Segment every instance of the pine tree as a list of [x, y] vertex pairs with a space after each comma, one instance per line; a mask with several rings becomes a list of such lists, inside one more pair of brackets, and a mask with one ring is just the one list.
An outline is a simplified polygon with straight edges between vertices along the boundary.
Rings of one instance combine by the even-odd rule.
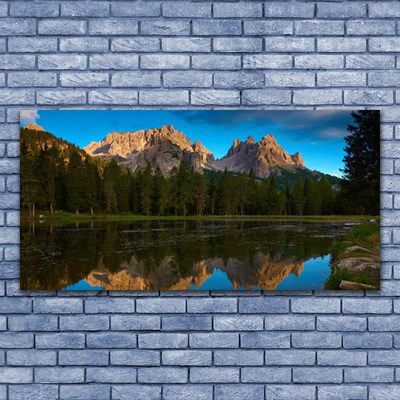
[[214, 215], [216, 214], [217, 191], [217, 187], [216, 180], [214, 174], [213, 174], [208, 184], [207, 190], [209, 202], [209, 214]]
[[188, 165], [183, 159], [180, 163], [178, 171], [176, 178], [177, 178], [177, 199], [178, 205], [184, 216], [186, 216], [188, 206], [193, 203], [193, 181], [192, 176], [193, 174]]
[[198, 216], [201, 216], [206, 206], [207, 202], [207, 186], [204, 180], [203, 175], [196, 171], [193, 175], [193, 189], [194, 187], [193, 197], [195, 209]]
[[278, 203], [278, 193], [274, 176], [272, 176], [269, 183], [268, 198], [268, 204], [270, 208], [270, 214], [275, 215]]
[[140, 198], [142, 213], [147, 216], [151, 215], [152, 201], [153, 188], [152, 173], [152, 169], [151, 165], [149, 161], [147, 161], [146, 167], [143, 173], [141, 181], [141, 185], [140, 189], [141, 199]]
[[233, 196], [229, 174], [226, 167], [224, 172], [218, 183], [218, 209], [220, 213], [226, 216], [232, 214], [232, 198]]
[[293, 193], [293, 198], [294, 210], [297, 216], [298, 215], [303, 215], [304, 197], [304, 186], [303, 181], [301, 177], [299, 177], [296, 183]]
[[81, 156], [77, 151], [73, 151], [70, 156], [69, 163], [67, 169], [67, 204], [69, 210], [78, 214], [80, 210], [84, 209], [87, 204], [86, 199], [85, 193], [86, 189], [84, 180], [82, 180], [82, 176], [84, 176], [84, 167]]
[[335, 198], [335, 194], [331, 185], [327, 179], [325, 178], [327, 177], [322, 176], [322, 177], [318, 183], [318, 188], [317, 189], [320, 195], [321, 201], [321, 213], [324, 215], [329, 215], [333, 213], [333, 209]]

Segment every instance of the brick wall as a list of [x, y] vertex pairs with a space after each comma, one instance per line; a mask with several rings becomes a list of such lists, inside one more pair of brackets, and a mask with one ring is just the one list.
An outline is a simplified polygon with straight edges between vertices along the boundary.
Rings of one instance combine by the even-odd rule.
[[[400, 124], [399, 57], [400, 3], [391, 1], [236, 1], [49, 1], [1, 1], [0, 10], [0, 302], [0, 399], [265, 399], [392, 399], [400, 398], [400, 293]], [[19, 292], [19, 175], [19, 110], [33, 108], [206, 108], [307, 109], [317, 107], [382, 109], [382, 290], [378, 292], [104, 292]]]

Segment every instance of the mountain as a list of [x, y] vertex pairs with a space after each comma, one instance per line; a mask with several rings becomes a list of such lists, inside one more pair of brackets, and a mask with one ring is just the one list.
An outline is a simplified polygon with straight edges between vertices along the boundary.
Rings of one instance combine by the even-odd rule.
[[164, 175], [168, 175], [174, 167], [178, 167], [181, 161], [184, 160], [198, 172], [202, 172], [209, 162], [213, 162], [214, 158], [212, 152], [206, 149], [197, 139], [194, 145], [182, 132], [175, 130], [171, 124], [160, 128], [154, 128], [147, 130], [142, 130], [135, 132], [112, 132], [105, 137], [102, 142], [92, 142], [83, 149], [92, 156], [100, 156], [108, 158], [115, 158], [117, 162], [121, 163], [133, 171], [144, 168], [149, 160], [154, 170], [158, 165]]
[[197, 139], [194, 144], [181, 132], [174, 129], [172, 125], [133, 132], [111, 132], [100, 142], [92, 142], [83, 149], [92, 156], [98, 156], [108, 158], [115, 158], [117, 162], [121, 163], [133, 171], [144, 168], [149, 160], [154, 170], [158, 165], [164, 175], [168, 175], [174, 167], [178, 167], [181, 160], [185, 160], [195, 171], [202, 172], [206, 170], [222, 171], [226, 168], [230, 171], [235, 173], [244, 172], [249, 173], [252, 168], [256, 176], [264, 179], [272, 174], [280, 176], [282, 169], [288, 171], [295, 172], [300, 169], [306, 169], [300, 153], [290, 155], [279, 145], [274, 137], [269, 134], [263, 137], [258, 143], [250, 135], [245, 142], [236, 139], [225, 157], [215, 160], [213, 153], [204, 147]]
[[25, 124], [24, 129], [26, 129], [36, 131], [40, 131], [45, 132], [44, 128], [34, 123], [30, 123], [26, 125]]

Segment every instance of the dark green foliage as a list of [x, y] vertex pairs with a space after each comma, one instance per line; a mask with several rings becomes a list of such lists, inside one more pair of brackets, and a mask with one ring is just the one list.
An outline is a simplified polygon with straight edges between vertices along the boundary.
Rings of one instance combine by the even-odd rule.
[[349, 273], [346, 268], [342, 269], [337, 268], [335, 271], [328, 279], [325, 283], [325, 290], [340, 290], [340, 284], [343, 280], [348, 281], [374, 286], [374, 289], [379, 289], [379, 285], [369, 276], [365, 274], [361, 273]]

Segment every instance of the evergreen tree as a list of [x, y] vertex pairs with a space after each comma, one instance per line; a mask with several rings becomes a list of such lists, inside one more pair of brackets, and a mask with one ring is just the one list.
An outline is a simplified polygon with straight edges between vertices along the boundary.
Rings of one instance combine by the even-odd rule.
[[287, 215], [291, 215], [292, 201], [292, 194], [290, 191], [289, 185], [287, 184], [286, 183], [285, 194], [285, 202], [286, 200], [285, 209], [285, 214]]
[[304, 197], [304, 186], [303, 181], [301, 177], [299, 177], [296, 183], [293, 193], [293, 200], [294, 210], [297, 216], [298, 215], [303, 215]]
[[258, 200], [259, 214], [264, 215], [269, 215], [270, 213], [270, 207], [268, 201], [269, 185], [269, 183], [268, 179], [264, 179], [261, 183], [259, 190]]
[[343, 184], [343, 188], [346, 194], [348, 202], [350, 203], [355, 213], [360, 214], [368, 213], [374, 215], [379, 214], [380, 196], [379, 177], [380, 179], [380, 116], [379, 111], [363, 110], [351, 113], [354, 120], [353, 124], [348, 124], [349, 135], [345, 137], [346, 145], [344, 149], [346, 153], [343, 161], [345, 165], [342, 171], [346, 180]]
[[70, 156], [69, 163], [67, 169], [67, 201], [68, 209], [73, 212], [79, 213], [79, 211], [85, 209], [87, 205], [85, 193], [86, 191], [85, 183], [82, 177], [84, 174], [84, 166], [81, 155], [74, 150]]
[[[240, 215], [244, 215], [245, 207], [249, 202], [249, 195], [248, 190], [250, 186], [248, 175], [244, 173], [240, 173], [238, 176], [234, 177], [234, 181], [233, 183], [235, 195], [238, 204], [240, 209]], [[248, 208], [251, 209], [251, 201], [255, 199], [250, 199], [250, 203]]]
[[327, 179], [323, 176], [318, 183], [318, 188], [317, 189], [320, 195], [321, 201], [321, 213], [324, 215], [329, 215], [333, 213], [334, 202], [335, 198], [335, 194], [331, 185]]
[[232, 214], [232, 200], [233, 194], [231, 188], [229, 174], [226, 167], [224, 172], [218, 183], [218, 208], [220, 213], [227, 216]]
[[151, 165], [149, 161], [147, 161], [146, 167], [141, 178], [141, 185], [140, 189], [141, 195], [141, 205], [142, 213], [148, 216], [151, 214], [152, 202], [153, 187], [152, 174], [152, 169]]
[[164, 177], [159, 166], [157, 166], [153, 178], [153, 185], [154, 189], [153, 196], [153, 215], [159, 215], [157, 216], [163, 215], [167, 209], [169, 204], [167, 180]]
[[268, 198], [268, 203], [270, 210], [271, 215], [275, 215], [278, 203], [278, 193], [274, 176], [272, 176], [269, 183]]
[[214, 174], [213, 174], [208, 184], [207, 190], [209, 202], [209, 214], [214, 215], [216, 214], [217, 191], [217, 186]]
[[185, 217], [186, 215], [188, 206], [193, 203], [193, 185], [192, 172], [188, 165], [183, 159], [180, 163], [178, 171], [176, 178], [177, 178], [177, 200], [178, 206]]
[[206, 206], [207, 202], [207, 186], [204, 180], [203, 175], [196, 171], [193, 175], [193, 189], [194, 187], [193, 197], [196, 215], [201, 216]]

